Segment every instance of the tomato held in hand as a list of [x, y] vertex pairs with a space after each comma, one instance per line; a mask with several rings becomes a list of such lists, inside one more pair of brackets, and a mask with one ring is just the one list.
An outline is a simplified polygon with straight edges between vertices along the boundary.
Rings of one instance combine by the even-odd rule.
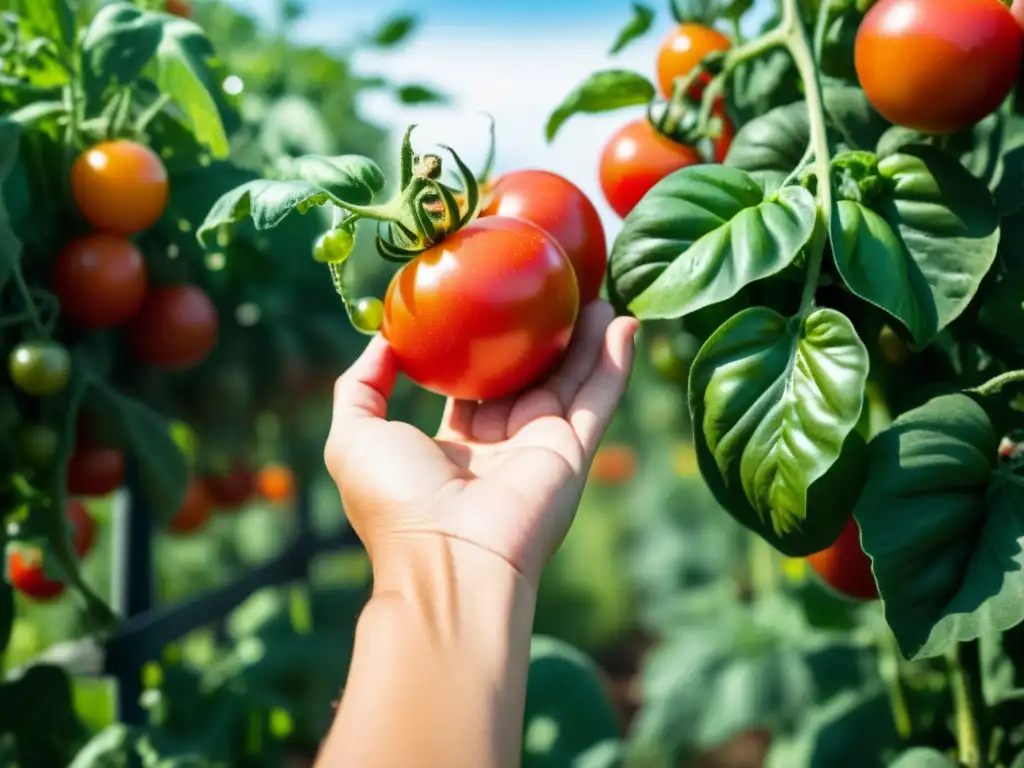
[[858, 30], [855, 45], [855, 66], [860, 84], [875, 109], [893, 123], [927, 133], [946, 134], [967, 128], [998, 108], [1018, 79], [1021, 67], [1021, 29], [1006, 6], [999, 0], [879, 0], [866, 14]]
[[525, 170], [502, 175], [490, 190], [488, 203], [481, 216], [501, 216], [525, 219], [539, 226], [551, 235], [563, 250], [574, 268], [579, 288], [581, 307], [598, 298], [607, 264], [607, 247], [605, 234], [599, 214], [591, 201], [577, 186], [563, 177], [552, 172], [537, 170]]
[[860, 546], [860, 531], [855, 519], [851, 516], [838, 538], [830, 547], [807, 557], [807, 562], [820, 576], [828, 586], [845, 596], [856, 600], [869, 601], [878, 598], [877, 588], [872, 572], [870, 559]]
[[703, 162], [701, 155], [695, 148], [677, 143], [659, 133], [647, 119], [641, 119], [626, 125], [614, 134], [605, 147], [600, 160], [600, 182], [607, 201], [619, 216], [625, 218], [645, 194], [660, 180], [676, 170]]
[[[731, 44], [727, 37], [713, 28], [694, 23], [684, 23], [671, 30], [663, 42], [658, 55], [657, 64], [658, 83], [663, 96], [667, 99], [672, 98], [675, 79], [691, 72], [708, 53], [728, 50]], [[711, 79], [705, 74], [698, 80], [705, 84]], [[699, 97], [699, 93], [695, 93], [693, 97]]]
[[478, 219], [405, 265], [393, 278], [386, 293], [382, 335], [388, 340], [402, 372], [424, 388], [450, 397], [472, 400], [488, 400], [511, 395], [538, 381], [558, 363], [570, 340], [579, 309], [579, 291], [572, 265], [552, 236], [533, 223], [521, 219], [493, 216]]
[[207, 475], [203, 480], [206, 486], [207, 493], [215, 507], [222, 510], [236, 510], [252, 498], [256, 485], [254, 474], [248, 467], [241, 463], [236, 463], [228, 473], [217, 475]]
[[54, 291], [60, 301], [62, 316], [82, 328], [104, 328], [118, 326], [128, 321], [139, 312], [145, 299], [148, 285], [146, 267], [142, 254], [131, 241], [120, 237], [99, 233], [95, 233], [69, 242], [57, 256], [52, 277]]
[[148, 229], [162, 216], [168, 200], [168, 176], [163, 163], [157, 154], [144, 145], [129, 140], [119, 139], [97, 144], [81, 154], [72, 166], [71, 177], [71, 189], [74, 200], [83, 216], [90, 225], [100, 232], [126, 236]]
[[215, 347], [218, 339], [219, 323], [216, 309], [209, 297], [200, 287], [192, 285], [180, 285], [171, 287], [155, 288], [150, 291], [141, 311], [130, 326], [129, 333], [132, 350], [139, 360], [155, 367], [176, 370], [189, 368], [201, 362]]
[[113, 448], [79, 444], [69, 459], [66, 477], [66, 488], [70, 495], [95, 497], [108, 495], [121, 486], [124, 479], [125, 466], [123, 452]]
[[168, 530], [174, 534], [185, 535], [194, 533], [202, 528], [210, 518], [213, 505], [205, 483], [194, 477], [189, 482], [182, 505], [168, 523]]
[[[8, 564], [8, 574], [10, 582], [14, 588], [26, 596], [38, 601], [45, 601], [54, 599], [64, 592], [65, 585], [61, 582], [50, 579], [45, 575], [41, 552], [37, 550], [12, 551]], [[80, 502], [69, 501], [64, 509], [71, 529], [73, 546], [79, 558], [84, 558], [92, 549], [95, 539], [95, 522]]]

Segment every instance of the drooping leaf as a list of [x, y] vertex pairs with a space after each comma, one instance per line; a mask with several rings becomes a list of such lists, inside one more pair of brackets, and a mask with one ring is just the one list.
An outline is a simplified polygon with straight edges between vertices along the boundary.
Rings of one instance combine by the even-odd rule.
[[235, 223], [250, 217], [256, 229], [262, 230], [275, 228], [289, 215], [298, 210], [326, 204], [331, 200], [330, 193], [313, 183], [302, 181], [283, 181], [259, 179], [242, 185], [225, 194], [213, 205], [203, 223], [197, 231], [197, 236], [202, 244], [223, 225]]
[[954, 160], [935, 148], [920, 145], [903, 147], [900, 152], [879, 160], [878, 171], [889, 187], [880, 197], [861, 203], [840, 201], [838, 220], [834, 221], [831, 238], [837, 270], [854, 294], [882, 309], [904, 324], [912, 336], [915, 350], [923, 348], [967, 307], [995, 260], [999, 239], [998, 216], [987, 188]]
[[870, 443], [870, 476], [854, 513], [862, 530], [862, 543], [872, 562], [886, 618], [906, 658], [921, 658], [939, 655], [957, 643], [979, 638], [985, 631], [1002, 632], [1024, 621], [1024, 568], [1024, 487], [1017, 476], [997, 472], [998, 433], [982, 406], [966, 394], [942, 395], [899, 417]]
[[155, 55], [163, 34], [163, 21], [158, 15], [144, 12], [127, 2], [117, 2], [100, 8], [85, 31], [81, 45], [82, 49], [83, 79], [88, 104], [96, 104], [106, 88], [111, 83], [121, 85], [131, 83], [139, 77], [145, 67]]
[[154, 513], [161, 520], [167, 521], [178, 511], [183, 503], [188, 479], [188, 467], [185, 457], [173, 438], [169, 421], [144, 404], [117, 391], [104, 381], [94, 377], [90, 381], [87, 395], [89, 408], [103, 418], [112, 438], [124, 451], [128, 460], [135, 463], [143, 490]]
[[632, 2], [632, 8], [633, 14], [628, 23], [621, 29], [609, 51], [609, 55], [614, 55], [625, 49], [630, 43], [646, 34], [649, 30], [653, 22], [655, 14], [653, 9], [639, 2]]
[[548, 142], [552, 141], [566, 121], [576, 114], [585, 113], [597, 113], [649, 103], [654, 97], [656, 92], [655, 87], [646, 77], [628, 70], [615, 69], [596, 72], [572, 91], [569, 95], [551, 114], [546, 125], [545, 134]]
[[[717, 499], [735, 518], [789, 556], [804, 556], [829, 546], [838, 536], [859, 493], [865, 467], [861, 441], [851, 437], [861, 412], [868, 369], [868, 353], [848, 318], [829, 308], [817, 309], [800, 324], [764, 307], [753, 307], [737, 314], [707, 340], [691, 366], [689, 389], [690, 409], [701, 471]], [[813, 491], [816, 483], [832, 497], [824, 499]]]
[[812, 235], [818, 209], [812, 195], [803, 187], [788, 187], [775, 195], [765, 196], [760, 186], [746, 172], [722, 166], [700, 165], [677, 170], [656, 184], [628, 215], [612, 249], [609, 264], [609, 278], [616, 297], [641, 319], [677, 318], [730, 298], [750, 283], [781, 272], [797, 258]]

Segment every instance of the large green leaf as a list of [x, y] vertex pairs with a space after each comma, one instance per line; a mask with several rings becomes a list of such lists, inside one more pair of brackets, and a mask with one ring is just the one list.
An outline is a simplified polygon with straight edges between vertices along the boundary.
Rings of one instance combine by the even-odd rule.
[[906, 658], [922, 658], [941, 654], [960, 642], [975, 639], [989, 631], [1002, 632], [1024, 621], [1024, 504], [1024, 485], [1020, 477], [997, 471], [998, 433], [982, 406], [966, 394], [942, 395], [901, 416], [870, 443], [870, 477], [854, 512], [862, 530], [862, 544], [870, 557], [888, 622]]
[[122, 394], [97, 378], [91, 378], [88, 394], [88, 406], [103, 418], [111, 436], [125, 452], [138, 469], [139, 478], [150, 505], [159, 519], [168, 520], [179, 510], [183, 502], [188, 479], [188, 467], [186, 458], [172, 437], [168, 420], [142, 403]]
[[999, 240], [998, 217], [988, 190], [954, 159], [933, 148], [921, 145], [903, 147], [900, 152], [881, 159], [877, 170], [889, 186], [882, 197], [862, 202], [840, 201], [831, 236], [836, 266], [845, 283], [856, 295], [882, 309], [901, 322], [911, 334], [916, 350], [924, 347], [967, 307], [995, 260]]
[[760, 186], [746, 172], [721, 166], [703, 165], [684, 168], [659, 181], [628, 215], [611, 251], [609, 268], [610, 286], [620, 300], [640, 319], [676, 318], [733, 297], [748, 284], [781, 272], [798, 257], [813, 233], [818, 208], [811, 194], [803, 187], [787, 187], [775, 195], [765, 196]]
[[[850, 510], [834, 499], [831, 508], [819, 509], [809, 502], [810, 489], [837, 461], [860, 416], [868, 367], [867, 351], [847, 317], [832, 309], [817, 309], [800, 324], [764, 307], [753, 307], [734, 316], [707, 340], [692, 364], [689, 387], [690, 408], [699, 454], [714, 460], [713, 469], [704, 462], [701, 469], [712, 488], [727, 495], [719, 501], [745, 525], [752, 528], [788, 554], [808, 554], [832, 543]], [[846, 489], [855, 496], [859, 487]]]
[[112, 83], [121, 85], [130, 83], [139, 77], [145, 67], [154, 56], [161, 41], [163, 23], [161, 18], [155, 14], [143, 12], [130, 3], [120, 1], [100, 8], [85, 31], [81, 44], [83, 81], [88, 102], [92, 104], [97, 103], [106, 87]]
[[306, 155], [282, 161], [279, 168], [283, 176], [290, 180], [309, 182], [318, 186], [340, 199], [354, 205], [368, 205], [384, 187], [385, 179], [381, 170], [374, 162], [360, 155], [344, 155], [331, 157], [319, 155]]
[[16, 122], [0, 117], [0, 287], [6, 284], [16, 269], [22, 253], [22, 244], [14, 232], [4, 189], [4, 183], [15, 166], [20, 146], [20, 126]]
[[616, 69], [595, 72], [573, 90], [559, 106], [550, 115], [545, 128], [545, 134], [548, 141], [552, 141], [566, 121], [576, 114], [585, 113], [597, 113], [649, 103], [654, 97], [656, 92], [653, 84], [644, 76], [628, 70]]
[[559, 640], [537, 635], [532, 641], [523, 733], [523, 768], [552, 768], [569, 765], [572, 760], [596, 744], [619, 735], [616, 715], [602, 688], [596, 665], [580, 651]]

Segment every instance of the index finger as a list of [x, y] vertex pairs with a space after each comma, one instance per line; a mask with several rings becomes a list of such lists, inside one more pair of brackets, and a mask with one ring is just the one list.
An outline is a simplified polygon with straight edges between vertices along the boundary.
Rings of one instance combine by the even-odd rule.
[[362, 419], [382, 419], [386, 417], [387, 405], [397, 379], [398, 367], [393, 352], [385, 339], [379, 334], [374, 336], [357, 360], [337, 379], [334, 392], [333, 423]]

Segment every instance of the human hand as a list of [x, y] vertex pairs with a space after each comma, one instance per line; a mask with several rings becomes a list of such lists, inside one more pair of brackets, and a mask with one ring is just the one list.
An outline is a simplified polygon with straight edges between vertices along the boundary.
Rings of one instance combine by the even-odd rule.
[[334, 413], [324, 455], [327, 467], [339, 487], [348, 519], [365, 545], [375, 568], [421, 537], [445, 538], [471, 544], [504, 560], [536, 587], [545, 564], [564, 538], [573, 520], [595, 451], [626, 388], [632, 364], [637, 320], [616, 317], [607, 302], [596, 302], [583, 308], [565, 361], [545, 383], [514, 397], [482, 403], [449, 400], [437, 436], [432, 438], [406, 423], [386, 421], [387, 404], [397, 376], [396, 360], [383, 337], [375, 337], [357, 361], [339, 378], [335, 390]]

